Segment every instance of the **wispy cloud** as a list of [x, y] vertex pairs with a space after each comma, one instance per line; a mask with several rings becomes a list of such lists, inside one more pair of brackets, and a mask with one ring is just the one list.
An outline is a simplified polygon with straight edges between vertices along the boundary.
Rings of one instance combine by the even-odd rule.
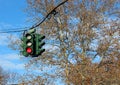
[[8, 23], [0, 22], [0, 31], [4, 31], [13, 30], [17, 30], [23, 28], [30, 26], [29, 25], [25, 23], [26, 24], [19, 24], [13, 25]]
[[5, 33], [3, 34], [1, 34], [0, 37], [0, 45], [3, 45], [1, 46], [6, 45], [8, 44], [8, 38], [6, 38], [10, 35]]
[[13, 28], [14, 27], [10, 24], [4, 23], [5, 22], [0, 22], [0, 30], [5, 30], [9, 28]]
[[1, 56], [0, 61], [0, 66], [4, 68], [2, 69], [9, 70], [17, 70], [18, 71], [25, 70], [24, 65], [25, 67], [25, 62], [21, 62], [23, 61], [21, 60], [20, 59], [21, 56], [19, 56], [16, 54], [10, 53], [12, 54], [4, 54], [2, 55], [1, 53], [0, 58]]
[[46, 44], [43, 48], [44, 48], [49, 51], [51, 52], [52, 51], [60, 50], [58, 46], [55, 46], [50, 44]]
[[20, 63], [16, 63], [18, 64], [12, 62], [8, 60], [0, 60], [0, 64], [2, 68], [3, 66], [3, 69], [8, 70], [24, 70], [24, 64]]
[[0, 45], [2, 46], [10, 44], [11, 39], [12, 41], [19, 40], [20, 36], [20, 34], [16, 33], [12, 34], [6, 33], [1, 33], [0, 38]]
[[19, 60], [21, 56], [17, 55], [19, 54], [12, 53], [10, 54], [6, 54], [0, 55], [1, 58], [2, 56], [2, 59], [7, 60]]

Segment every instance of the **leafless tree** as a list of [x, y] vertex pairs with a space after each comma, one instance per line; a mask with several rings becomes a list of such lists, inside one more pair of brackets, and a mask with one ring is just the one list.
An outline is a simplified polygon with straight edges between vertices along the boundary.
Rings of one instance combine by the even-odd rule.
[[[27, 66], [25, 67], [29, 67], [36, 63], [40, 65], [39, 67], [40, 69], [44, 67], [44, 65], [51, 66], [57, 66], [56, 70], [54, 71], [54, 75], [48, 75], [49, 77], [54, 78], [62, 78], [66, 84], [71, 85], [69, 84], [80, 85], [99, 85], [103, 84], [104, 85], [113, 84], [115, 83], [120, 84], [120, 74], [119, 76], [120, 68], [120, 15], [120, 7], [119, 5], [120, 1], [118, 0], [67, 0], [69, 1], [55, 10], [57, 14], [51, 14], [47, 20], [39, 26], [37, 32], [46, 36], [46, 45], [50, 46], [46, 49], [45, 53], [37, 58], [35, 58], [29, 62]], [[65, 0], [27, 0], [28, 6], [26, 10], [27, 13], [31, 16], [32, 16], [32, 21], [40, 22], [49, 12], [61, 2]], [[98, 56], [101, 58], [100, 63], [93, 63], [92, 61]]]
[[8, 78], [9, 78], [9, 74], [2, 69], [2, 67], [0, 67], [0, 85], [4, 85], [7, 84]]

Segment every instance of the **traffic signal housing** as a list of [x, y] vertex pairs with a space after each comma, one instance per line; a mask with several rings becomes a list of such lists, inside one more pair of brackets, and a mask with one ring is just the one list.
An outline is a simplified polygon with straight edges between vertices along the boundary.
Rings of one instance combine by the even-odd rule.
[[39, 34], [35, 34], [35, 41], [36, 47], [35, 45], [36, 50], [35, 48], [36, 52], [35, 53], [36, 55], [36, 56], [40, 55], [46, 50], [41, 47], [44, 47], [42, 46], [46, 44], [44, 43], [46, 42], [42, 41], [45, 37], [44, 35]]
[[26, 33], [28, 34], [24, 34], [26, 35], [22, 37], [24, 38], [20, 39], [22, 40], [21, 48], [22, 46], [22, 55], [28, 57], [26, 56], [32, 55], [30, 56], [34, 55], [34, 47], [35, 49], [34, 40], [34, 34], [30, 33]]

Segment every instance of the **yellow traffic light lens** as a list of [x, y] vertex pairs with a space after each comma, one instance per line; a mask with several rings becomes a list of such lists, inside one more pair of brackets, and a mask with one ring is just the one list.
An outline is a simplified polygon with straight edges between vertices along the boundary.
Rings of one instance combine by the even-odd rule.
[[32, 46], [32, 44], [33, 43], [29, 42], [28, 41], [27, 46]]

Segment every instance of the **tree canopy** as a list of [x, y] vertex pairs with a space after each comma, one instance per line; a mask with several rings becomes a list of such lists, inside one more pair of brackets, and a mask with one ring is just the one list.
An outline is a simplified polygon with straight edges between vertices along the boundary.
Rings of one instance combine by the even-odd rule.
[[[71, 84], [76, 85], [101, 85], [120, 84], [120, 73], [119, 75], [120, 69], [120, 11], [119, 0], [68, 0], [67, 2], [56, 9], [56, 14], [51, 14], [48, 19], [37, 28], [37, 32], [46, 36], [46, 50], [44, 54], [43, 52], [43, 55], [33, 59], [26, 65], [27, 68], [31, 68], [31, 67], [35, 68], [35, 66], [41, 70], [42, 70], [42, 68], [46, 66], [55, 70], [53, 73], [45, 72], [43, 72], [42, 77], [46, 79], [47, 77], [47, 81], [51, 81], [53, 78], [53, 82], [56, 78], [58, 79], [62, 79], [63, 82], [69, 85]], [[28, 7], [27, 5], [26, 11], [32, 18], [31, 20], [36, 22], [40, 22], [46, 15], [60, 3], [65, 0], [27, 0]], [[94, 61], [99, 58], [99, 61], [95, 63], [94, 62]]]

